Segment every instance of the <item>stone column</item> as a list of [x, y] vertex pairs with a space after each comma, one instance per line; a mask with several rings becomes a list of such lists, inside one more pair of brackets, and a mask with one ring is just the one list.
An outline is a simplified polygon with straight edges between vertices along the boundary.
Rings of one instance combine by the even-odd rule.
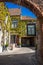
[[41, 65], [43, 65], [43, 18], [41, 18], [40, 20], [39, 18], [39, 23], [40, 27], [38, 37], [38, 50], [37, 48], [38, 52], [38, 57], [37, 55], [39, 63]]
[[9, 47], [10, 45], [10, 31], [9, 33]]
[[7, 38], [6, 34], [6, 30], [4, 30], [4, 44], [6, 44]]

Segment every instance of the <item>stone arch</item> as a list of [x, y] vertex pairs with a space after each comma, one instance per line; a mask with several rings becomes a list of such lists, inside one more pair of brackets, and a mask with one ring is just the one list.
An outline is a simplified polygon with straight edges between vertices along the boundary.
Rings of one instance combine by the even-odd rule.
[[26, 8], [30, 8], [30, 9], [38, 18], [42, 18], [43, 16], [43, 12], [41, 10], [39, 5], [36, 5], [39, 3], [36, 4], [35, 0], [0, 0], [0, 2], [10, 2], [18, 4], [26, 7]]
[[[38, 52], [40, 52], [40, 55], [39, 56], [40, 56], [41, 61], [40, 61], [42, 63], [43, 62], [43, 30], [42, 30], [42, 27], [43, 27], [42, 23], [43, 24], [43, 5], [40, 5], [40, 3], [43, 4], [43, 2], [41, 2], [42, 0], [36, 0], [36, 3], [35, 0], [0, 0], [0, 2], [12, 2], [12, 3], [15, 3], [26, 7], [25, 7], [30, 8], [31, 11], [36, 15], [39, 21], [39, 25], [40, 25], [40, 32], [39, 32], [40, 38], [38, 38], [40, 40], [40, 44], [39, 44], [38, 50], [39, 49]], [[40, 3], [39, 2], [40, 1]], [[34, 1], [34, 2], [33, 1]], [[37, 2], [38, 1], [38, 2]], [[41, 7], [40, 7], [41, 6]], [[42, 65], [43, 65], [43, 64]]]

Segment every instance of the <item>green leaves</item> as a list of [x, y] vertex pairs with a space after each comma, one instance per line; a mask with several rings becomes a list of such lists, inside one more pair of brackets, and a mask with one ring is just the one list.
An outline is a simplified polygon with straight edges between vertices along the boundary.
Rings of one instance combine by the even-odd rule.
[[26, 26], [25, 22], [19, 21], [18, 24], [17, 31], [21, 37], [25, 35], [25, 29], [26, 31], [25, 24]]
[[[4, 3], [2, 2], [0, 2], [0, 20], [4, 22], [2, 22], [1, 21], [2, 25], [2, 26], [3, 31], [6, 27], [6, 31], [7, 29], [9, 32], [10, 29], [10, 25], [11, 19], [7, 8], [6, 8]], [[4, 20], [5, 22], [6, 15], [8, 15], [8, 21], [7, 25], [5, 25]]]

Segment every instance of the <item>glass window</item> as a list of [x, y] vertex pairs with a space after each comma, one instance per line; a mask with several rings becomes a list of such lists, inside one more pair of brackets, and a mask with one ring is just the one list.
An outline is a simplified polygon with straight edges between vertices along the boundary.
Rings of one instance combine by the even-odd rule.
[[27, 35], [36, 35], [36, 25], [32, 24], [28, 24], [27, 27]]
[[18, 22], [19, 21], [15, 20], [13, 21], [12, 22], [12, 28], [16, 28], [18, 23]]

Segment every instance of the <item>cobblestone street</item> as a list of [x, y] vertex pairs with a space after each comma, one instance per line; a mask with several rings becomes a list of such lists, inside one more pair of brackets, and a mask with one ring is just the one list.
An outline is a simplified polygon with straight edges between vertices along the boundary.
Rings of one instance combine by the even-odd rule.
[[37, 60], [35, 58], [35, 50], [32, 48], [28, 48], [24, 47], [26, 48], [20, 48], [17, 50], [16, 48], [12, 53], [11, 51], [9, 55], [9, 52], [5, 52], [7, 53], [7, 55], [5, 54], [4, 56], [4, 51], [1, 55], [0, 53], [0, 65], [38, 65]]

